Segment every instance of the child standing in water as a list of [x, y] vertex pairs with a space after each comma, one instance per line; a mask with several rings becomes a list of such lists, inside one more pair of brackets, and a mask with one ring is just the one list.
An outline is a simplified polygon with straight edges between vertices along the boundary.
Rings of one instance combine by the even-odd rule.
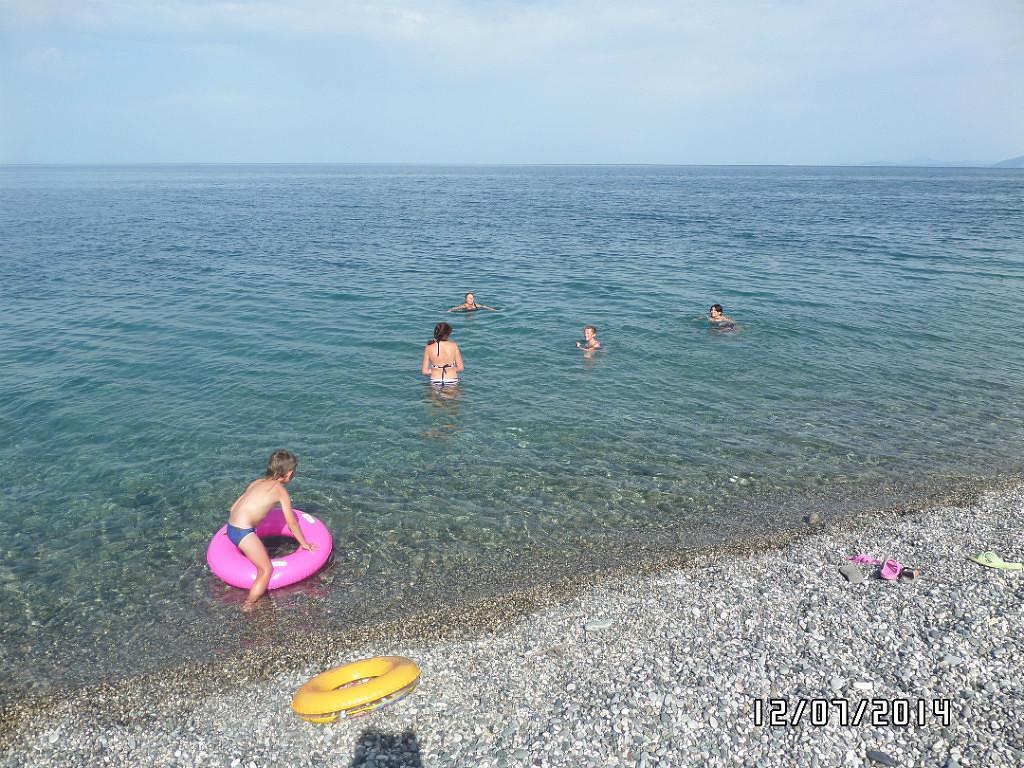
[[293, 454], [285, 450], [277, 450], [270, 456], [264, 477], [253, 481], [231, 507], [227, 530], [228, 537], [257, 568], [257, 576], [243, 606], [243, 611], [251, 611], [258, 600], [266, 591], [272, 572], [272, 566], [266, 548], [255, 532], [257, 526], [272, 508], [279, 505], [283, 511], [286, 523], [301, 548], [313, 552], [317, 546], [305, 540], [292, 509], [290, 497], [284, 486], [294, 478], [298, 462]]

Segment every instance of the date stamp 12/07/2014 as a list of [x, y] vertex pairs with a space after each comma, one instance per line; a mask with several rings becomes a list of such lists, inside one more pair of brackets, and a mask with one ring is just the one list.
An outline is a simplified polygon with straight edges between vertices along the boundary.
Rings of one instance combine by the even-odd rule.
[[783, 698], [753, 699], [753, 717], [755, 726], [782, 726], [795, 727], [803, 723], [818, 727], [834, 724], [842, 726], [854, 726], [867, 725], [879, 727], [893, 726], [898, 727], [915, 726], [922, 727], [932, 722], [944, 726], [950, 725], [952, 708], [950, 699], [903, 699], [867, 698], [854, 702], [840, 698], [798, 698], [794, 700]]

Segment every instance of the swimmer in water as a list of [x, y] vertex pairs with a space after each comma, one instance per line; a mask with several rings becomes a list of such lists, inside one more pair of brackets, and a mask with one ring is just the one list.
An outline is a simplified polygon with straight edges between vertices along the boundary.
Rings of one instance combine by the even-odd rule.
[[717, 303], [710, 306], [708, 318], [714, 329], [726, 331], [736, 330], [738, 326], [732, 319], [724, 315], [722, 304]]
[[447, 312], [469, 312], [483, 310], [497, 311], [497, 309], [492, 307], [476, 303], [474, 294], [470, 292], [465, 294], [465, 300], [463, 304], [450, 308]]
[[592, 352], [602, 347], [596, 335], [597, 331], [596, 327], [592, 325], [587, 325], [583, 327], [584, 342], [576, 341], [577, 348], [583, 350]]
[[465, 369], [458, 345], [454, 342], [448, 340], [452, 332], [452, 328], [448, 323], [442, 322], [435, 327], [433, 339], [426, 346], [422, 357], [421, 374], [430, 376], [431, 385], [442, 386], [458, 384], [459, 374]]

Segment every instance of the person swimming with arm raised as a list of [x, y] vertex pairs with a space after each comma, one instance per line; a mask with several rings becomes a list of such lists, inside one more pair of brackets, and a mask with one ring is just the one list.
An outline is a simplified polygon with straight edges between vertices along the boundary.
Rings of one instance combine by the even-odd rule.
[[422, 357], [421, 374], [430, 376], [432, 385], [441, 386], [458, 384], [459, 375], [464, 369], [464, 365], [459, 347], [455, 342], [448, 340], [453, 330], [448, 323], [442, 322], [435, 327], [433, 339], [426, 346]]
[[289, 529], [301, 548], [313, 552], [317, 546], [306, 541], [293, 512], [290, 497], [284, 486], [294, 478], [298, 462], [293, 454], [285, 450], [277, 450], [270, 456], [264, 477], [253, 481], [231, 507], [227, 527], [227, 535], [231, 542], [256, 566], [257, 574], [243, 607], [243, 611], [251, 611], [255, 604], [266, 591], [273, 569], [268, 553], [261, 539], [255, 533], [257, 527], [273, 507], [280, 506]]
[[452, 307], [447, 310], [449, 312], [471, 312], [481, 310], [498, 311], [497, 309], [486, 305], [480, 304], [476, 302], [474, 294], [470, 292], [465, 294], [465, 300], [463, 304]]

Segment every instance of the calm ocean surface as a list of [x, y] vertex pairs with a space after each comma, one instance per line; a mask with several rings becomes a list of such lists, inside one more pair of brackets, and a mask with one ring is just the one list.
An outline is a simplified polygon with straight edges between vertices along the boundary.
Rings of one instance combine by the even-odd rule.
[[[571, 552], [613, 552], [633, 541], [699, 544], [785, 525], [810, 508], [865, 505], [897, 487], [936, 488], [951, 482], [1018, 472], [1024, 467], [1024, 171], [965, 169], [615, 167], [177, 166], [173, 167], [0, 167], [0, 267], [5, 305], [0, 330], [0, 673], [0, 695], [58, 683], [81, 683], [234, 651], [258, 630], [238, 613], [240, 593], [217, 582], [204, 565], [206, 544], [230, 505], [278, 446], [292, 449], [302, 462], [291, 490], [295, 505], [322, 517], [336, 535], [336, 555], [329, 569], [305, 586], [276, 596], [258, 631], [282, 639], [373, 620], [399, 604], [414, 609], [493, 562], [518, 584], [534, 577], [517, 553], [566, 563]], [[418, 375], [422, 348], [439, 320], [450, 320], [467, 365], [459, 392], [437, 394]], [[720, 301], [742, 330], [722, 335], [695, 317]], [[586, 361], [573, 345], [585, 323], [595, 324], [607, 353]], [[499, 313], [444, 314], [470, 290]]]

